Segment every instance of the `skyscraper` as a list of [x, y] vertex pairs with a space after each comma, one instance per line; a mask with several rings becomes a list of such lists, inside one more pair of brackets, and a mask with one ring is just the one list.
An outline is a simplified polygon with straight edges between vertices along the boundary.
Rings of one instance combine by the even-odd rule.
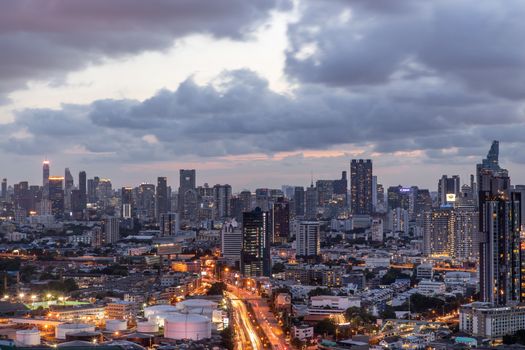
[[168, 212], [168, 196], [167, 177], [157, 177], [156, 197], [155, 214], [157, 220], [160, 220], [160, 216]]
[[241, 254], [241, 272], [243, 276], [248, 277], [270, 276], [271, 271], [270, 248], [270, 237], [269, 214], [258, 207], [252, 211], [243, 213], [243, 242]]
[[64, 178], [56, 176], [49, 176], [48, 179], [48, 197], [51, 204], [51, 213], [57, 218], [62, 218], [64, 213], [64, 197], [63, 184]]
[[320, 227], [319, 222], [315, 221], [301, 221], [299, 224], [296, 236], [296, 255], [302, 257], [314, 257], [320, 255]]
[[86, 208], [87, 200], [87, 176], [85, 171], [80, 171], [79, 174], [79, 186], [78, 186], [80, 201], [80, 206], [83, 210], [84, 209]]
[[354, 159], [351, 162], [351, 208], [353, 214], [366, 215], [372, 214], [372, 173], [372, 161], [369, 159], [365, 160], [361, 159], [358, 160]]
[[272, 241], [275, 242], [282, 243], [287, 242], [290, 236], [290, 209], [289, 202], [283, 197], [281, 197], [273, 204], [272, 209]]
[[303, 187], [301, 186], [296, 186], [294, 189], [294, 202], [293, 200], [294, 206], [295, 216], [301, 217], [305, 215], [305, 192]]
[[164, 213], [160, 215], [159, 221], [160, 233], [161, 237], [175, 236], [180, 229], [180, 221], [178, 213], [171, 212], [169, 213]]
[[67, 212], [71, 212], [72, 208], [71, 197], [71, 193], [74, 187], [74, 180], [69, 168], [65, 168], [64, 179], [64, 207]]
[[124, 219], [131, 219], [133, 216], [133, 189], [130, 187], [122, 187], [121, 190], [121, 217]]
[[490, 302], [496, 305], [513, 305], [525, 300], [525, 290], [522, 261], [522, 252], [520, 236], [521, 220], [520, 214], [521, 200], [520, 193], [510, 191], [510, 180], [507, 170], [499, 167], [499, 141], [494, 141], [485, 159], [476, 167], [477, 173], [478, 190], [479, 218], [481, 236], [479, 265], [480, 269], [480, 289], [481, 299], [486, 302]]
[[5, 201], [7, 201], [7, 180], [5, 177], [2, 181], [1, 190], [1, 199]]
[[195, 169], [187, 170], [189, 169], [181, 169], [179, 179], [179, 189], [178, 196], [179, 202], [178, 209], [182, 219], [193, 221], [197, 219], [198, 199], [196, 188], [196, 173]]
[[103, 219], [104, 231], [104, 244], [111, 244], [115, 243], [120, 239], [119, 224], [119, 219], [115, 217], [107, 217]]
[[305, 218], [311, 220], [316, 219], [317, 215], [318, 199], [318, 193], [312, 182], [310, 186], [306, 189], [305, 204]]
[[43, 197], [44, 199], [48, 199], [49, 191], [48, 187], [50, 172], [50, 164], [48, 160], [44, 160], [43, 165]]
[[232, 215], [231, 204], [232, 190], [231, 186], [227, 184], [223, 185], [216, 184], [213, 188], [214, 207], [215, 209], [214, 218], [221, 219], [233, 216]]
[[438, 182], [438, 200], [440, 205], [453, 204], [460, 195], [460, 178], [458, 175], [454, 175], [451, 177], [446, 176], [448, 175], [443, 175]]

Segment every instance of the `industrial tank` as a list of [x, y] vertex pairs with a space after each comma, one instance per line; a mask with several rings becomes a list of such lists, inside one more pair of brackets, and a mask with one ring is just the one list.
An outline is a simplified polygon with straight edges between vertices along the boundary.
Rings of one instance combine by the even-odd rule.
[[36, 329], [31, 329], [29, 330], [17, 330], [16, 333], [16, 342], [22, 345], [27, 346], [31, 346], [40, 345], [41, 340], [40, 331]]
[[105, 325], [105, 329], [108, 331], [114, 332], [119, 331], [125, 331], [127, 328], [127, 321], [125, 320], [111, 319], [110, 320], [106, 320]]
[[95, 330], [95, 326], [87, 324], [77, 323], [62, 323], [64, 324], [59, 324], [55, 329], [55, 337], [62, 340], [66, 339], [66, 335], [70, 333], [87, 332], [94, 332]]
[[158, 332], [159, 328], [157, 323], [148, 321], [144, 322], [138, 322], [137, 325], [137, 332], [142, 333], [154, 333]]
[[164, 337], [172, 339], [184, 339], [199, 340], [209, 338], [211, 337], [211, 323], [210, 319], [204, 316], [192, 314], [182, 314], [169, 316], [164, 320]]

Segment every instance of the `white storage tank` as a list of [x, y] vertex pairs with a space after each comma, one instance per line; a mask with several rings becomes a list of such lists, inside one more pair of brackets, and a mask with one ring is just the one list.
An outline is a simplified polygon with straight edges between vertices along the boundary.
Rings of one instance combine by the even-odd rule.
[[112, 319], [106, 320], [105, 326], [105, 330], [113, 332], [118, 331], [125, 331], [127, 328], [127, 321], [125, 320]]
[[167, 317], [165, 320], [164, 331], [164, 337], [172, 339], [184, 339], [199, 340], [209, 338], [211, 337], [211, 323], [210, 319], [204, 316], [192, 314], [181, 314]]
[[147, 321], [145, 322], [138, 322], [137, 325], [137, 332], [142, 333], [157, 333], [159, 329], [158, 324], [154, 322]]
[[64, 324], [59, 324], [55, 329], [55, 337], [58, 339], [66, 339], [66, 335], [70, 333], [89, 332], [94, 332], [95, 330], [95, 326], [87, 324], [77, 323], [62, 323]]
[[144, 317], [150, 319], [151, 316], [155, 316], [155, 315], [168, 313], [173, 312], [177, 312], [178, 310], [177, 308], [171, 305], [153, 305], [155, 306], [146, 307], [144, 310]]
[[16, 342], [20, 344], [20, 345], [29, 346], [33, 346], [40, 345], [41, 341], [41, 338], [40, 331], [36, 329], [31, 329], [29, 330], [17, 330], [16, 333]]
[[217, 308], [218, 304], [215, 302], [209, 300], [203, 299], [187, 299], [176, 304], [177, 309], [181, 310], [202, 309], [202, 308], [207, 309], [213, 309]]

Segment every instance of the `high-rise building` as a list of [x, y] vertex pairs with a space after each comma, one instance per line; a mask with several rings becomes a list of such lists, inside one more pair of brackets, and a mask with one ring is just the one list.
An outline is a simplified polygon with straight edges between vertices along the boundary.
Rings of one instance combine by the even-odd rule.
[[64, 203], [65, 211], [67, 212], [71, 212], [72, 210], [71, 195], [72, 191], [74, 188], [74, 180], [69, 168], [65, 168], [64, 181]]
[[63, 187], [64, 177], [52, 176], [48, 176], [48, 182], [47, 186], [48, 190], [48, 198], [51, 204], [51, 213], [57, 218], [62, 218], [64, 213], [64, 192]]
[[122, 187], [121, 190], [121, 196], [120, 194], [121, 200], [121, 217], [124, 219], [131, 219], [133, 216], [133, 189], [130, 187]]
[[270, 247], [270, 236], [269, 213], [257, 207], [253, 211], [243, 213], [243, 242], [241, 254], [241, 272], [243, 276], [248, 277], [270, 276], [271, 272]]
[[510, 180], [507, 170], [499, 167], [499, 141], [494, 141], [487, 155], [477, 167], [478, 202], [479, 208], [479, 229], [481, 233], [480, 254], [479, 264], [480, 268], [480, 293], [482, 301], [488, 302], [498, 305], [513, 305], [525, 301], [525, 286], [522, 257], [523, 254], [520, 235], [521, 223], [521, 195], [517, 192], [510, 192]]
[[405, 233], [409, 231], [409, 215], [407, 210], [400, 208], [396, 208], [390, 210], [388, 214], [388, 224], [389, 229], [393, 232], [405, 232]]
[[79, 186], [78, 186], [80, 202], [80, 207], [82, 210], [86, 208], [87, 202], [87, 176], [85, 171], [80, 171], [79, 174]]
[[451, 257], [459, 261], [466, 261], [464, 260], [477, 261], [479, 254], [479, 233], [478, 226], [479, 220], [477, 207], [471, 204], [459, 204], [453, 209], [453, 232], [449, 241]]
[[364, 215], [368, 215], [372, 214], [372, 178], [373, 174], [372, 167], [372, 161], [369, 159], [365, 160], [361, 159], [353, 159], [351, 162], [351, 208], [353, 214]]
[[272, 209], [272, 214], [271, 218], [272, 224], [272, 242], [282, 243], [287, 242], [290, 237], [290, 211], [289, 202], [285, 198], [281, 197], [273, 204]]
[[50, 174], [50, 163], [48, 160], [44, 160], [43, 165], [43, 198], [48, 200], [49, 192], [48, 186]]
[[143, 183], [136, 190], [136, 199], [135, 203], [136, 209], [136, 215], [139, 220], [144, 221], [153, 221], [155, 213], [155, 185]]
[[370, 229], [371, 235], [371, 240], [375, 242], [383, 242], [384, 238], [384, 227], [383, 220], [380, 218], [376, 218], [372, 220]]
[[225, 223], [222, 227], [221, 236], [221, 256], [225, 259], [231, 264], [238, 268], [240, 265], [241, 256], [241, 252], [243, 247], [243, 233], [238, 226], [237, 222], [234, 220]]
[[299, 217], [303, 217], [305, 214], [305, 192], [303, 187], [301, 186], [296, 186], [294, 189], [294, 197], [293, 199], [295, 216]]
[[107, 217], [103, 219], [104, 235], [104, 244], [111, 244], [115, 243], [120, 239], [119, 224], [119, 219], [115, 217]]
[[196, 191], [196, 173], [195, 169], [180, 169], [179, 180], [179, 189], [178, 194], [179, 202], [178, 209], [182, 219], [191, 221], [195, 221], [197, 219], [198, 209], [198, 195]]
[[5, 177], [2, 181], [1, 190], [1, 198], [3, 201], [7, 201], [8, 194], [7, 191], [7, 180]]
[[301, 221], [298, 225], [296, 235], [296, 255], [302, 257], [314, 257], [320, 255], [320, 227], [319, 222], [315, 221]]
[[161, 214], [159, 222], [160, 232], [161, 237], [175, 236], [180, 230], [180, 221], [178, 213], [171, 212], [169, 213], [165, 213]]
[[439, 205], [453, 204], [460, 195], [460, 178], [458, 175], [454, 175], [451, 177], [446, 176], [448, 175], [443, 175], [438, 182], [438, 199]]
[[218, 184], [213, 187], [214, 206], [215, 210], [214, 217], [220, 219], [226, 218], [232, 216], [231, 203], [232, 194], [232, 190], [231, 186], [227, 184], [225, 185], [220, 185]]
[[405, 187], [400, 185], [394, 186], [389, 187], [387, 191], [388, 209], [402, 208], [403, 209], [408, 210], [410, 205], [410, 198], [411, 188]]
[[317, 196], [318, 204], [321, 207], [328, 205], [332, 198], [334, 194], [334, 191], [333, 180], [317, 180], [316, 183]]
[[250, 191], [248, 190], [244, 190], [240, 192], [239, 197], [242, 212], [247, 212], [252, 210], [252, 195]]
[[168, 198], [168, 194], [167, 177], [157, 177], [156, 197], [155, 214], [157, 220], [160, 220], [160, 216], [168, 212], [168, 207], [169, 203]]
[[384, 187], [382, 184], [378, 183], [377, 185], [376, 183], [376, 192], [377, 202], [376, 206], [375, 211], [380, 213], [382, 212], [386, 212], [387, 207], [385, 203], [385, 194]]
[[454, 222], [453, 207], [441, 207], [439, 208], [435, 208], [429, 211], [425, 212], [423, 234], [424, 253], [427, 255], [436, 255], [451, 256], [451, 243], [454, 232]]
[[310, 186], [306, 189], [305, 202], [305, 218], [309, 220], [311, 220], [316, 219], [317, 215], [318, 201], [317, 195], [318, 195], [317, 189], [314, 186], [312, 182]]

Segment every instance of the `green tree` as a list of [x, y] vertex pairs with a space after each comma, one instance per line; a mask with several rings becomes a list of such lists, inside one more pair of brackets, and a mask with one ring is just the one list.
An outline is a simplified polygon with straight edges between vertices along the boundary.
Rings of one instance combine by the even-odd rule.
[[228, 326], [221, 332], [221, 342], [222, 346], [229, 350], [233, 350], [234, 348], [234, 329]]
[[337, 327], [337, 326], [333, 320], [329, 318], [327, 318], [320, 321], [315, 325], [314, 330], [316, 334], [325, 335], [323, 334], [331, 335], [335, 335]]
[[223, 293], [227, 288], [226, 284], [223, 282], [215, 282], [217, 283], [213, 283], [207, 292], [207, 295], [223, 295]]
[[311, 290], [308, 294], [309, 297], [323, 295], [332, 295], [332, 293], [329, 288], [324, 288], [318, 287], [316, 288]]
[[284, 272], [285, 268], [285, 265], [282, 263], [278, 262], [274, 264], [272, 268], [272, 273], [275, 274], [282, 272]]

